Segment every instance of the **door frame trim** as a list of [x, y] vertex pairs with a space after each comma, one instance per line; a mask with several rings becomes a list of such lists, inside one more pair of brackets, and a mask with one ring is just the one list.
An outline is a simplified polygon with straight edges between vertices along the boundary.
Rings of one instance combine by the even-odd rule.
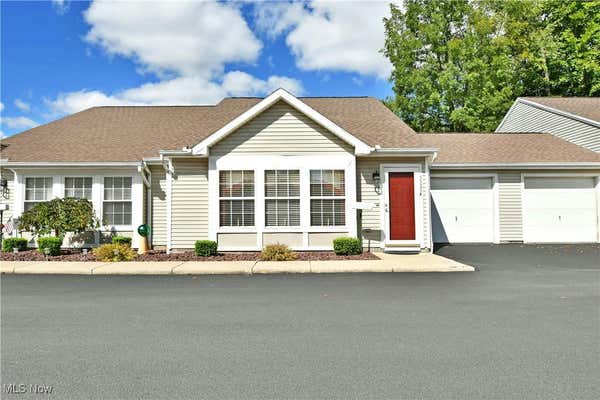
[[526, 240], [526, 222], [525, 203], [525, 180], [527, 177], [554, 178], [566, 178], [570, 177], [577, 178], [595, 178], [595, 182], [596, 220], [596, 242], [600, 243], [600, 176], [598, 173], [590, 172], [572, 173], [574, 172], [558, 172], [554, 173], [550, 172], [540, 173], [535, 173], [521, 172], [521, 202], [522, 224], [523, 243], [537, 243], [535, 242], [530, 242]]
[[[493, 216], [494, 214], [493, 229], [493, 244], [500, 244], [500, 213], [499, 184], [498, 173], [491, 173], [458, 173], [446, 174], [434, 173], [430, 175], [430, 180], [436, 178], [492, 178]], [[433, 218], [431, 224], [431, 230], [433, 236]], [[432, 202], [431, 193], [431, 182], [430, 185], [430, 202]], [[429, 208], [433, 209], [432, 204]], [[456, 244], [460, 242], [452, 242]]]
[[[423, 196], [426, 196], [421, 189], [421, 184], [426, 174], [424, 171], [424, 165], [414, 163], [410, 164], [400, 163], [392, 164], [379, 164], [379, 170], [381, 179], [380, 208], [380, 222], [383, 229], [381, 229], [380, 247], [385, 250], [387, 246], [397, 245], [402, 246], [393, 248], [394, 251], [410, 251], [419, 250], [425, 246], [424, 235], [424, 223], [425, 217], [423, 208]], [[388, 177], [390, 172], [412, 172], [414, 183], [414, 201], [415, 223], [415, 240], [389, 240], [389, 179]]]

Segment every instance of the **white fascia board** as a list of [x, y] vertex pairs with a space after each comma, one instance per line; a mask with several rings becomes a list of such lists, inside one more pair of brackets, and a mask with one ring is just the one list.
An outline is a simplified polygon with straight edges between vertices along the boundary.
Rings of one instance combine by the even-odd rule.
[[517, 101], [523, 104], [529, 105], [552, 113], [559, 115], [582, 122], [600, 128], [600, 122], [590, 119], [558, 109], [537, 103], [526, 99], [518, 98]]
[[431, 169], [600, 169], [600, 163], [588, 163], [572, 162], [570, 163], [435, 163], [430, 166]]
[[355, 148], [355, 154], [358, 155], [368, 154], [372, 151], [371, 147], [346, 131], [288, 92], [280, 88], [275, 91], [255, 105], [196, 145], [192, 149], [193, 155], [201, 155], [205, 156], [209, 154], [209, 148], [277, 102], [282, 100], [291, 106], [304, 114]]
[[191, 148], [186, 150], [160, 150], [159, 153], [161, 157], [164, 156], [174, 157], [179, 156], [191, 156], [192, 154]]

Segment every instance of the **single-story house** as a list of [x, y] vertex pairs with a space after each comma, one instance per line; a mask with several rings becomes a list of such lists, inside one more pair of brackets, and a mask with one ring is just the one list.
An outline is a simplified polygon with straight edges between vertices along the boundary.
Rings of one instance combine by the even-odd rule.
[[135, 247], [139, 239], [135, 228], [144, 222], [152, 225], [151, 244], [155, 249], [190, 250], [198, 239], [213, 239], [223, 251], [257, 250], [270, 243], [284, 243], [298, 250], [332, 249], [332, 239], [343, 236], [363, 237], [363, 245], [387, 251], [429, 251], [434, 242], [599, 242], [600, 155], [548, 133], [437, 134], [417, 134], [378, 100], [370, 97], [296, 97], [281, 89], [264, 98], [226, 98], [215, 106], [95, 107], [2, 140], [0, 172], [7, 181], [3, 202], [9, 205], [3, 218], [16, 217], [37, 202], [63, 196], [90, 198], [98, 215], [106, 223], [102, 230], [81, 238], [68, 238], [66, 245], [95, 245], [115, 233], [133, 235]]
[[521, 97], [515, 101], [497, 128], [495, 132], [546, 132], [594, 151], [600, 153], [600, 97]]

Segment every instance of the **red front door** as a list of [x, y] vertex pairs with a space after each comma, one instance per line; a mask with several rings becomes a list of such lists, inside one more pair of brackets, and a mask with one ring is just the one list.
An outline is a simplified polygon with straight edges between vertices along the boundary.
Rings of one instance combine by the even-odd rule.
[[389, 228], [391, 240], [415, 240], [415, 219], [414, 196], [414, 177], [413, 173], [395, 173], [389, 173]]

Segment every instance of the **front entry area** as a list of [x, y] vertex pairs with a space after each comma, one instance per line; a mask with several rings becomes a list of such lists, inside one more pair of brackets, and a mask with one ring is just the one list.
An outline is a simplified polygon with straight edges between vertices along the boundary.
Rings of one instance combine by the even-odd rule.
[[391, 172], [389, 175], [389, 228], [391, 240], [415, 240], [415, 218], [414, 195], [414, 175], [410, 172]]

